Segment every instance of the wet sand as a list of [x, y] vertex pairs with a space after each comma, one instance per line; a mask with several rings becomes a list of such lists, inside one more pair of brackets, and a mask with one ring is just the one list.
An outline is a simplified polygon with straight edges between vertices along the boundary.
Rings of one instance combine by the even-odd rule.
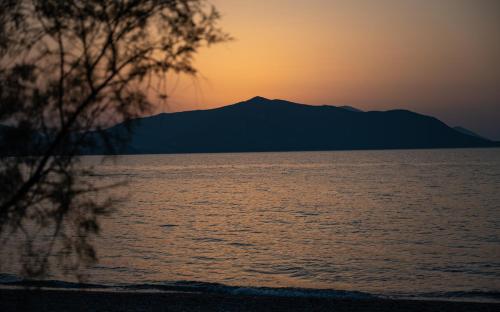
[[401, 311], [500, 311], [500, 303], [481, 303], [437, 301], [403, 300], [369, 299], [343, 299], [321, 298], [255, 296], [225, 295], [176, 292], [117, 292], [74, 290], [36, 290], [14, 289], [0, 289], [0, 311], [99, 311], [260, 311]]

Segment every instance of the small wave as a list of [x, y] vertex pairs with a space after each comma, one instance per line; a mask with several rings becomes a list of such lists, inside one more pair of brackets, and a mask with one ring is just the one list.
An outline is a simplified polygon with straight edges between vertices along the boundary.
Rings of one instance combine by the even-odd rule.
[[162, 224], [164, 225], [160, 225], [160, 227], [167, 228], [178, 227], [178, 225], [176, 224]]
[[19, 282], [23, 280], [19, 277], [15, 275], [11, 274], [4, 273], [0, 273], [0, 284]]
[[438, 292], [430, 292], [422, 293], [406, 296], [405, 297], [420, 299], [443, 300], [458, 301], [465, 301], [488, 302], [500, 302], [500, 292], [496, 291], [460, 291]]
[[177, 281], [179, 282], [154, 284], [132, 285], [127, 287], [131, 289], [147, 289], [169, 291], [198, 292], [199, 293], [209, 293], [229, 295], [254, 296], [279, 297], [303, 297], [326, 298], [338, 298], [365, 299], [376, 298], [376, 296], [371, 294], [361, 292], [325, 289], [288, 288], [257, 287], [231, 286], [217, 283], [213, 283], [192, 281]]
[[26, 280], [18, 278], [17, 280], [11, 281], [0, 281], [0, 285], [9, 286], [29, 287], [38, 288], [44, 288], [67, 289], [98, 289], [111, 288], [111, 286], [104, 285], [100, 284], [91, 284], [83, 283], [71, 282], [56, 280]]
[[206, 242], [212, 243], [223, 242], [224, 240], [224, 239], [209, 237], [197, 237], [192, 239], [193, 241]]
[[217, 283], [190, 281], [164, 282], [147, 284], [104, 285], [100, 284], [81, 283], [52, 280], [24, 280], [19, 278], [14, 275], [0, 274], [0, 285], [8, 286], [27, 287], [33, 287], [55, 289], [105, 289], [111, 291], [148, 291], [188, 292], [243, 296], [289, 297], [334, 298], [365, 299], [376, 298], [376, 296], [366, 293], [354, 291], [350, 291], [323, 289], [289, 288], [255, 287], [230, 286]]
[[249, 243], [233, 242], [228, 244], [230, 245], [240, 247], [250, 247], [255, 245], [250, 243]]
[[326, 289], [257, 287], [247, 286], [231, 286], [217, 283], [193, 281], [164, 282], [140, 284], [122, 284], [118, 285], [104, 284], [80, 283], [55, 280], [25, 280], [14, 275], [0, 273], [0, 286], [29, 287], [52, 289], [78, 289], [95, 290], [122, 291], [140, 291], [183, 292], [241, 296], [286, 297], [319, 298], [347, 299], [361, 300], [382, 298], [393, 299], [431, 300], [444, 301], [477, 302], [500, 302], [500, 292], [494, 291], [462, 291], [440, 292], [429, 292], [414, 294], [405, 294], [381, 295], [358, 291], [353, 291]]

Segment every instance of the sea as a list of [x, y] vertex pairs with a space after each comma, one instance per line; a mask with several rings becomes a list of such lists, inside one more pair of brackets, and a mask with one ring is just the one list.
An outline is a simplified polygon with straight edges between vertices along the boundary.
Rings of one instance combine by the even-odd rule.
[[[101, 219], [102, 231], [95, 243], [99, 261], [86, 271], [88, 287], [123, 289], [175, 290], [258, 295], [367, 298], [371, 297], [500, 302], [500, 148], [487, 149], [454, 149], [247, 153], [136, 155], [114, 157], [88, 156], [82, 157], [82, 165], [94, 168], [91, 178], [98, 184], [118, 184], [113, 192], [122, 198], [112, 214]], [[66, 277], [53, 276], [46, 287], [80, 287]], [[0, 283], [7, 285], [17, 279], [15, 271], [0, 273]]]

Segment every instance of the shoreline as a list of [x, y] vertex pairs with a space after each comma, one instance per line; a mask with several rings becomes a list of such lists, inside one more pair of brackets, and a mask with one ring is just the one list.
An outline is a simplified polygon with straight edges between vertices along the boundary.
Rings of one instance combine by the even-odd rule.
[[393, 151], [404, 151], [449, 150], [466, 150], [470, 149], [474, 150], [479, 149], [500, 149], [500, 141], [492, 141], [497, 145], [487, 146], [467, 146], [445, 147], [414, 147], [386, 148], [363, 148], [341, 149], [293, 149], [285, 150], [287, 149], [277, 150], [238, 150], [216, 151], [201, 151], [167, 152], [150, 153], [146, 152], [140, 153], [125, 153], [127, 152], [113, 154], [95, 153], [85, 153], [77, 155], [80, 157], [84, 156], [97, 157], [133, 156], [159, 156], [163, 155], [168, 156], [197, 155], [208, 155], [231, 154], [254, 154], [277, 153], [313, 153], [320, 152], [318, 153], [327, 152], [360, 152]]
[[268, 296], [257, 296], [188, 292], [138, 291], [116, 292], [105, 290], [88, 290], [74, 289], [70, 290], [38, 289], [15, 289], [5, 288], [0, 290], [0, 311], [130, 311], [275, 311], [411, 311], [500, 311], [500, 303], [441, 301], [372, 298], [366, 299], [331, 298]]

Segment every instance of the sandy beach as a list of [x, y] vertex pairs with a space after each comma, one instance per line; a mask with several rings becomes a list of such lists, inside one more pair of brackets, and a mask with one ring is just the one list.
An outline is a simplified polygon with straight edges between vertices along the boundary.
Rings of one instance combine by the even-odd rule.
[[142, 311], [500, 311], [500, 303], [484, 303], [437, 301], [369, 299], [360, 300], [323, 298], [252, 296], [226, 295], [175, 292], [119, 292], [68, 290], [35, 290], [13, 289], [0, 289], [0, 311]]

